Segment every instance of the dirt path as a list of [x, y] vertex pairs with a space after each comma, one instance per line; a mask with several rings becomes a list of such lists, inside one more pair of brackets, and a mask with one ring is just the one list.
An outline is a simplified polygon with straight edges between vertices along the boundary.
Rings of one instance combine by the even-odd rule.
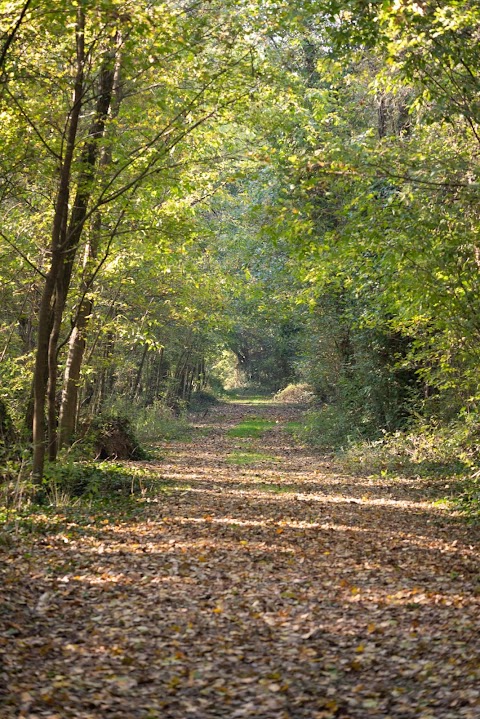
[[[229, 405], [215, 407], [203, 421], [210, 432], [190, 443], [168, 443], [157, 473], [168, 481], [157, 497], [139, 500], [129, 515], [93, 519], [89, 526], [65, 526], [65, 531], [8, 549], [2, 583], [5, 601], [0, 614], [0, 649], [4, 655], [4, 694], [0, 699], [0, 719], [195, 719], [255, 717], [266, 719], [368, 719], [373, 718], [480, 719], [479, 609], [478, 533], [425, 500], [421, 483], [340, 476], [329, 462], [294, 444], [283, 427], [299, 410], [277, 406]], [[229, 437], [226, 430], [246, 416], [269, 418], [277, 424], [257, 440]], [[249, 452], [255, 463], [239, 464]]]

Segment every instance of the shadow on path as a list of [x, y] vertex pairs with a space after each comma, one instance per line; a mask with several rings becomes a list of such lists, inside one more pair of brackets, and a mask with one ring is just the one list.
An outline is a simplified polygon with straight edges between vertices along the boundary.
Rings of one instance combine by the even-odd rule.
[[[298, 408], [269, 405], [231, 405], [220, 406], [207, 417], [211, 433], [187, 444], [164, 443], [165, 459], [152, 467], [159, 473], [159, 493], [139, 499], [136, 519], [119, 516], [81, 535], [74, 526], [8, 553], [3, 581], [18, 589], [22, 602], [9, 601], [1, 614], [8, 627], [2, 634], [4, 692], [0, 706], [2, 719], [195, 719], [257, 717], [268, 719], [414, 719], [479, 719], [479, 617], [478, 534], [431, 504], [411, 480], [377, 480], [339, 475], [329, 460], [293, 444], [283, 425], [298, 415]], [[240, 441], [226, 433], [243, 416], [260, 416], [279, 423], [261, 439]], [[231, 465], [228, 456], [244, 449], [273, 458], [243, 466]]]

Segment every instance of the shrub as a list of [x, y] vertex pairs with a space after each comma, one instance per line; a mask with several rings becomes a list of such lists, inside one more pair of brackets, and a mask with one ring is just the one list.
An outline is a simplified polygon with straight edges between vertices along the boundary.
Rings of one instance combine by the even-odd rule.
[[307, 384], [289, 384], [289, 385], [275, 394], [273, 398], [274, 402], [304, 404], [311, 404], [315, 399], [315, 395], [311, 386]]
[[173, 410], [161, 402], [157, 401], [147, 407], [143, 408], [138, 412], [133, 424], [136, 436], [142, 441], [152, 443], [163, 439], [168, 440], [182, 439], [190, 435], [191, 430], [184, 415], [177, 416]]
[[0, 458], [10, 458], [18, 455], [18, 445], [17, 447], [18, 437], [8, 409], [4, 401], [0, 397]]
[[97, 459], [123, 459], [138, 460], [147, 458], [145, 451], [141, 448], [139, 442], [136, 437], [130, 421], [127, 417], [119, 415], [102, 415], [94, 420], [90, 428], [89, 433], [94, 445]]
[[318, 410], [311, 410], [305, 414], [300, 428], [295, 428], [294, 433], [298, 438], [320, 449], [327, 451], [332, 451], [345, 448], [358, 441], [363, 437], [366, 430], [356, 423], [344, 409], [335, 404], [325, 405]]
[[148, 478], [145, 470], [125, 466], [108, 461], [106, 462], [71, 462], [46, 466], [43, 484], [44, 488], [43, 498], [46, 503], [57, 505], [71, 502], [75, 498], [86, 498], [90, 499], [103, 498], [110, 498], [117, 495], [129, 495], [145, 489], [145, 482]]
[[200, 412], [205, 411], [214, 405], [218, 404], [218, 400], [213, 393], [204, 390], [200, 390], [192, 394], [189, 405], [189, 409], [193, 412]]

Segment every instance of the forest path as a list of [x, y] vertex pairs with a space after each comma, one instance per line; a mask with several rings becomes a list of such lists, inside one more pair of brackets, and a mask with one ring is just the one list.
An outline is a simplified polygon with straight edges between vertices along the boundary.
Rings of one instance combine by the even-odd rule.
[[[66, 525], [65, 530], [9, 549], [2, 585], [13, 591], [2, 612], [8, 630], [0, 634], [4, 662], [0, 717], [6, 719], [196, 719], [257, 717], [263, 719], [479, 719], [480, 713], [479, 618], [478, 532], [434, 505], [420, 481], [352, 477], [339, 473], [329, 461], [294, 443], [284, 425], [299, 416], [299, 408], [272, 404], [255, 405], [231, 403], [212, 408], [190, 442], [163, 443], [163, 459], [147, 466], [160, 476], [158, 496], [139, 498], [125, 514], [90, 517], [91, 523]], [[232, 436], [231, 430], [243, 419], [269, 419], [271, 426], [258, 438]]]

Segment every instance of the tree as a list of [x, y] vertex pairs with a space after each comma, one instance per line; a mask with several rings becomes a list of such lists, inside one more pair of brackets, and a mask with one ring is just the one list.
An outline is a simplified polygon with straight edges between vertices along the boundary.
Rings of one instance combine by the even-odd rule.
[[[21, 120], [41, 146], [54, 187], [58, 171], [55, 208], [51, 218], [51, 237], [39, 311], [36, 360], [34, 376], [34, 475], [41, 476], [46, 443], [52, 460], [56, 457], [57, 375], [59, 339], [72, 280], [81, 247], [87, 242], [92, 249], [98, 247], [100, 212], [115, 206], [114, 231], [123, 231], [142, 186], [152, 178], [159, 180], [167, 173], [186, 162], [180, 147], [194, 131], [220, 117], [247, 95], [257, 79], [252, 71], [251, 49], [242, 32], [242, 4], [203, 8], [192, 6], [136, 8], [124, 2], [121, 12], [113, 2], [100, 7], [84, 1], [76, 10], [50, 11], [40, 19], [41, 26], [26, 25], [18, 35], [17, 60], [19, 81], [9, 89], [12, 119]], [[71, 432], [72, 402], [80, 361], [75, 364], [70, 357], [69, 368], [76, 367], [71, 381], [67, 377], [63, 416], [64, 438]], [[51, 72], [52, 82], [46, 88], [47, 103], [34, 95], [33, 78], [38, 75], [39, 58], [46, 63], [43, 78]], [[122, 96], [122, 106], [111, 112], [117, 66], [122, 66], [122, 78], [115, 93]], [[50, 124], [45, 114], [53, 93], [58, 98], [59, 81], [64, 94], [53, 105], [58, 116]], [[30, 37], [39, 31], [46, 38], [43, 49], [30, 45]], [[77, 310], [77, 320], [84, 324], [89, 314], [88, 301]], [[46, 439], [44, 410], [48, 396], [48, 443]], [[96, 271], [90, 272], [90, 280], [84, 281], [82, 296]], [[63, 103], [72, 89], [74, 101]], [[58, 66], [68, 68], [58, 76]], [[73, 336], [80, 336], [78, 326]]]

